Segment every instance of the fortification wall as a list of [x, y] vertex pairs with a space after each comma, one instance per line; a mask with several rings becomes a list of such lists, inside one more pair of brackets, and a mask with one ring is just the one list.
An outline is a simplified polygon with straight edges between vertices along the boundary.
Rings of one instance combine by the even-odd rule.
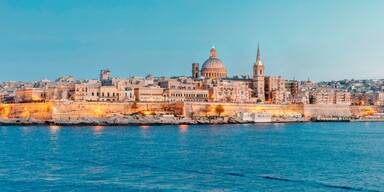
[[384, 113], [384, 106], [350, 106], [352, 115], [357, 116], [364, 116], [371, 115], [379, 113]]
[[218, 115], [216, 110], [219, 105], [224, 109], [221, 115], [228, 116], [233, 116], [240, 112], [250, 112], [254, 113], [261, 112], [268, 112], [275, 116], [297, 115], [299, 114], [303, 115], [304, 113], [303, 109], [303, 105], [287, 105], [253, 104], [249, 104], [227, 103], [185, 103], [185, 115], [190, 116], [213, 116]]
[[330, 105], [312, 104], [310, 105], [304, 105], [304, 113], [305, 117], [328, 116], [351, 116], [351, 110], [349, 105]]
[[117, 117], [135, 113], [162, 114], [172, 114], [183, 115], [187, 117], [196, 116], [215, 116], [219, 115], [217, 109], [219, 105], [222, 110], [220, 115], [225, 116], [234, 116], [240, 112], [250, 112], [254, 113], [261, 112], [268, 112], [277, 117], [281, 116], [298, 115], [303, 115], [307, 118], [319, 116], [362, 116], [371, 115], [384, 112], [384, 108], [379, 106], [359, 106], [337, 105], [277, 105], [255, 104], [221, 103], [194, 103], [190, 102], [184, 103], [119, 103], [97, 102], [49, 102], [47, 103], [29, 103], [7, 104], [0, 104], [0, 120], [14, 119], [27, 120], [26, 122], [42, 122], [46, 121], [61, 122], [74, 122], [86, 119], [102, 119], [106, 117], [116, 116]]
[[41, 121], [46, 121], [52, 119], [52, 115], [53, 103], [20, 103], [16, 104], [0, 104], [0, 118], [3, 119], [33, 119]]
[[119, 103], [97, 102], [56, 102], [53, 111], [53, 120], [71, 120], [85, 118], [102, 118], [114, 115], [127, 115], [140, 112], [160, 114], [165, 113], [172, 113], [176, 110], [175, 108], [175, 104], [169, 103]]

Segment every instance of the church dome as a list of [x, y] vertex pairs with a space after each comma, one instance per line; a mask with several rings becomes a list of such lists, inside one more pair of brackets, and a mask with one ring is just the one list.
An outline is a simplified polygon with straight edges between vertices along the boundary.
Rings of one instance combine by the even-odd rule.
[[217, 58], [217, 53], [215, 48], [212, 48], [210, 52], [210, 57], [204, 62], [201, 70], [201, 74], [203, 77], [210, 78], [223, 78], [227, 77], [227, 71], [223, 63], [220, 59]]

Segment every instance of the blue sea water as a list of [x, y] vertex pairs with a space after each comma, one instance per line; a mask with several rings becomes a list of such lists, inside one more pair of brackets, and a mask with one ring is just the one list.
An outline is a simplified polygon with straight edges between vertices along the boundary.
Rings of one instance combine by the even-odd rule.
[[225, 125], [215, 126], [206, 125], [186, 126], [121, 126], [115, 127], [89, 126], [60, 127], [56, 126], [0, 126], [0, 191], [164, 191], [384, 191], [384, 123], [312, 123], [296, 124], [287, 124]]

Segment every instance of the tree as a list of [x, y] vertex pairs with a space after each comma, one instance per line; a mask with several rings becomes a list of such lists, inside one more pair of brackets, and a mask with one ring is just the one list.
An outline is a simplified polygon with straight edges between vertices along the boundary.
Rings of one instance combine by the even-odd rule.
[[259, 103], [263, 102], [262, 101], [259, 97], [256, 102]]
[[221, 116], [221, 114], [225, 111], [223, 106], [221, 105], [217, 105], [215, 108], [216, 113], [220, 116]]

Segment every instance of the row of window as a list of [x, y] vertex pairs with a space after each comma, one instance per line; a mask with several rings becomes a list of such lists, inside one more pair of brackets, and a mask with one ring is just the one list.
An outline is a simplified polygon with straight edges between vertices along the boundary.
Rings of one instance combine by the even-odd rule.
[[110, 96], [114, 97], [118, 97], [121, 95], [118, 93], [114, 93], [113, 91], [112, 95], [110, 92], [104, 93], [106, 92], [102, 92], [101, 94], [98, 92], [97, 91], [95, 95], [95, 92], [92, 92], [91, 95], [93, 96], [97, 95], [96, 96], [106, 97], [104, 96], [108, 97], [112, 97]]
[[210, 77], [222, 77], [227, 75], [224, 73], [206, 73], [204, 74], [203, 75], [203, 76]]
[[208, 97], [208, 95], [206, 94], [188, 94], [176, 93], [172, 93], [171, 96], [174, 97]]

